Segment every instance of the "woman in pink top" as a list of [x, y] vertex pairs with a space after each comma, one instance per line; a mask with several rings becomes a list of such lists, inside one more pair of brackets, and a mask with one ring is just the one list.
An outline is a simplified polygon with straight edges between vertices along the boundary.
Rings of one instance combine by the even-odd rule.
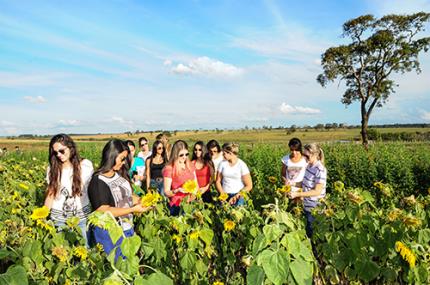
[[171, 215], [179, 215], [181, 202], [186, 196], [188, 203], [196, 198], [194, 196], [183, 192], [182, 185], [189, 180], [194, 180], [197, 185], [197, 181], [194, 166], [188, 158], [189, 154], [188, 150], [188, 146], [186, 142], [182, 140], [177, 140], [172, 147], [170, 158], [163, 170], [164, 186], [165, 195], [170, 199], [169, 207]]
[[212, 179], [214, 172], [214, 166], [207, 149], [205, 145], [202, 141], [199, 141], [194, 144], [192, 157], [192, 161], [195, 167], [195, 170], [200, 192], [202, 193], [202, 198], [204, 202], [208, 203], [212, 203], [213, 201], [210, 189], [210, 187], [212, 184]]

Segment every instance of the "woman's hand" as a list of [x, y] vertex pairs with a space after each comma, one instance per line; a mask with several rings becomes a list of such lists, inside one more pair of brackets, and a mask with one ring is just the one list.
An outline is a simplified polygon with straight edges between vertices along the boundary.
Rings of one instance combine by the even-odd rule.
[[292, 192], [288, 193], [288, 197], [291, 199], [293, 199], [299, 197], [300, 197], [300, 193], [299, 192], [295, 192], [291, 191]]
[[238, 193], [229, 200], [229, 203], [232, 205], [236, 204], [239, 199], [240, 199], [241, 195], [242, 194]]
[[137, 204], [132, 207], [132, 211], [135, 213], [141, 213], [146, 212], [152, 209], [154, 207], [143, 207], [140, 203], [138, 204]]

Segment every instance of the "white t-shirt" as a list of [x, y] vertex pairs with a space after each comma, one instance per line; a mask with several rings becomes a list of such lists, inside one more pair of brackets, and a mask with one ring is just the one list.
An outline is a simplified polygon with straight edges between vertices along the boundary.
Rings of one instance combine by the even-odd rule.
[[299, 162], [294, 162], [290, 159], [289, 155], [287, 155], [282, 158], [282, 162], [286, 167], [286, 175], [285, 177], [286, 179], [296, 183], [298, 182], [302, 182], [305, 174], [306, 166], [307, 168], [307, 163], [304, 157], [301, 158]]
[[225, 161], [225, 159], [224, 159], [222, 151], [218, 154], [220, 155], [216, 158], [213, 158], [212, 161], [214, 165], [214, 172], [217, 173], [219, 168], [220, 163], [223, 161]]
[[241, 177], [250, 173], [249, 169], [245, 163], [239, 158], [235, 165], [231, 166], [227, 160], [223, 160], [219, 165], [218, 172], [222, 174], [222, 187], [224, 191], [228, 194], [235, 194], [239, 192], [245, 187]]
[[[64, 222], [71, 217], [79, 217], [81, 220], [86, 219], [91, 212], [91, 208], [88, 196], [88, 186], [94, 171], [92, 162], [86, 159], [81, 161], [81, 176], [83, 188], [82, 189], [81, 196], [77, 196], [73, 197], [72, 193], [73, 171], [72, 167], [63, 169], [61, 174], [60, 189], [53, 201], [50, 216], [53, 221]], [[46, 180], [49, 185], [49, 172], [50, 168], [48, 166]]]
[[138, 157], [141, 157], [146, 163], [146, 159], [152, 155], [152, 151], [149, 151], [145, 156], [141, 150], [138, 154]]

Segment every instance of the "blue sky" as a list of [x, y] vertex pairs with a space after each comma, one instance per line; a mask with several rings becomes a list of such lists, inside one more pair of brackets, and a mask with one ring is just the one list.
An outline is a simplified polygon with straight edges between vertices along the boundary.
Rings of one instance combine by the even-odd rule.
[[[306, 125], [334, 122], [352, 124], [360, 124], [359, 106], [355, 103], [347, 108], [339, 102], [344, 90], [336, 84], [323, 89], [315, 80], [321, 69], [319, 62], [321, 54], [329, 47], [346, 42], [340, 37], [342, 24], [349, 19], [368, 13], [380, 16], [390, 13], [430, 12], [430, 0], [326, 1], [181, 1], [0, 1], [0, 135], [36, 134], [117, 132], [162, 129], [233, 128], [269, 125], [277, 126]], [[420, 56], [422, 73], [418, 75], [413, 73], [395, 77], [399, 85], [385, 107], [374, 111], [370, 124], [399, 123], [430, 123], [430, 53]]]

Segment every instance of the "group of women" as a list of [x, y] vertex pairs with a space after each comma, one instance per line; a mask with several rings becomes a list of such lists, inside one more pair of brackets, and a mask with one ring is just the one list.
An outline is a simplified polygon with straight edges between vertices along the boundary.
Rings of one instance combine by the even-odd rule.
[[[239, 158], [239, 145], [232, 143], [226, 143], [221, 146], [214, 139], [205, 144], [201, 141], [196, 142], [189, 153], [188, 143], [180, 139], [170, 146], [167, 136], [160, 134], [152, 144], [152, 152], [149, 148], [149, 141], [143, 137], [139, 139], [138, 152], [133, 141], [111, 140], [104, 146], [99, 167], [94, 171], [91, 161], [80, 157], [74, 142], [67, 134], [59, 134], [51, 138], [49, 146], [49, 166], [47, 170], [47, 178], [48, 186], [46, 194], [45, 204], [51, 211], [50, 217], [59, 229], [65, 225], [68, 218], [79, 217], [79, 225], [86, 243], [99, 243], [103, 245], [103, 249], [108, 253], [117, 247], [116, 258], [121, 255], [118, 245], [121, 239], [114, 245], [106, 230], [93, 226], [87, 230], [87, 217], [93, 211], [110, 212], [121, 226], [126, 237], [134, 234], [133, 214], [151, 210], [142, 206], [138, 194], [134, 192], [132, 184], [157, 191], [167, 199], [170, 215], [180, 215], [180, 204], [195, 201], [198, 191], [205, 203], [214, 203], [211, 188], [215, 189], [221, 197], [226, 197], [225, 202], [235, 206], [245, 205], [244, 197], [253, 187], [249, 169], [245, 162]], [[310, 237], [312, 233], [312, 220], [311, 209], [318, 205], [318, 199], [325, 195], [326, 170], [323, 164], [325, 158], [322, 151], [316, 144], [306, 145], [303, 152], [300, 140], [294, 139], [289, 142], [291, 153], [282, 159], [282, 176], [286, 185], [291, 185], [293, 190], [289, 194], [290, 199], [303, 199], [306, 217], [308, 222], [307, 231]], [[191, 182], [198, 186], [196, 193], [189, 193], [184, 185]], [[302, 187], [303, 192], [295, 191]]]

